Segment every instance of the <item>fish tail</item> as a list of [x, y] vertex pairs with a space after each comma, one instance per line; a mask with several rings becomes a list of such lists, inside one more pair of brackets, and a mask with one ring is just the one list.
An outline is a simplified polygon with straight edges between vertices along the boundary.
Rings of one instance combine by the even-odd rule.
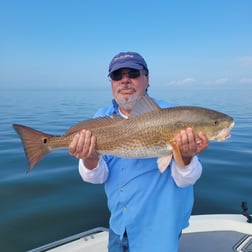
[[37, 163], [46, 155], [52, 150], [49, 145], [49, 141], [48, 141], [52, 136], [23, 125], [15, 124], [13, 124], [13, 127], [19, 135], [22, 141], [23, 146], [26, 157], [27, 158], [29, 163], [28, 172], [32, 170]]

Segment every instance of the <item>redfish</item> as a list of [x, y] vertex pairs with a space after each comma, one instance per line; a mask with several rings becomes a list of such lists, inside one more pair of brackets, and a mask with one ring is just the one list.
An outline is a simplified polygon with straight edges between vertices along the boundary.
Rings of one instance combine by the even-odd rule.
[[138, 101], [128, 119], [124, 119], [116, 115], [112, 117], [103, 117], [87, 120], [79, 123], [70, 128], [66, 133], [60, 136], [55, 136], [44, 133], [23, 125], [13, 124], [13, 126], [21, 138], [26, 156], [29, 162], [29, 171], [46, 155], [52, 151], [61, 148], [67, 148], [76, 133], [83, 129], [90, 129], [97, 139], [96, 149], [98, 154], [103, 155], [112, 155], [124, 158], [150, 158], [157, 157], [157, 162], [159, 170], [163, 172], [171, 161], [172, 157], [182, 166], [184, 165], [179, 148], [176, 142], [176, 135], [183, 129], [191, 127], [196, 137], [199, 132], [204, 132], [210, 141], [213, 140], [222, 141], [230, 137], [230, 132], [234, 125], [233, 118], [223, 113], [210, 109], [192, 106], [183, 106], [167, 108], [161, 108], [148, 96], [143, 96]]

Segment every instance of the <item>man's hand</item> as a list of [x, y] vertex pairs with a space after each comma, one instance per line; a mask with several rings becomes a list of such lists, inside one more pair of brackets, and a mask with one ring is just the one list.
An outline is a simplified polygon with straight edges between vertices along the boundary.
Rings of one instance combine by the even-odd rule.
[[208, 139], [206, 135], [202, 132], [200, 132], [198, 136], [199, 140], [196, 140], [196, 137], [193, 132], [192, 128], [188, 128], [185, 130], [181, 130], [179, 134], [176, 136], [176, 140], [178, 144], [181, 154], [183, 160], [186, 166], [187, 165], [188, 165], [193, 157], [208, 147]]
[[69, 154], [79, 159], [83, 159], [84, 164], [88, 169], [92, 169], [96, 167], [98, 163], [99, 159], [99, 157], [95, 150], [96, 144], [96, 137], [91, 134], [93, 133], [89, 130], [84, 129], [75, 135], [72, 141], [69, 146]]

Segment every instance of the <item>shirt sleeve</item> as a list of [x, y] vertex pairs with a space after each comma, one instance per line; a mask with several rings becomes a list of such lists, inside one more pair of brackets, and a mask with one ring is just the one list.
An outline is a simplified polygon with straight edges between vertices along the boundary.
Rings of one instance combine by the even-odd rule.
[[79, 172], [82, 178], [85, 182], [87, 182], [95, 184], [101, 184], [105, 182], [107, 180], [109, 172], [108, 169], [106, 162], [100, 157], [97, 167], [91, 170], [86, 168], [81, 159], [79, 161]]
[[182, 167], [175, 161], [172, 162], [171, 169], [171, 175], [173, 178], [177, 186], [181, 187], [185, 187], [191, 185], [193, 185], [200, 177], [202, 173], [202, 166], [196, 155], [186, 167]]

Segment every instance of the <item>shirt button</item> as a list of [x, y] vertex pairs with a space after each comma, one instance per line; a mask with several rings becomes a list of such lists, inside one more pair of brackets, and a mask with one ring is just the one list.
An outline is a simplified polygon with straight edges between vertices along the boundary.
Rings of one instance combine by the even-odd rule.
[[124, 208], [123, 206], [123, 210], [126, 211], [127, 209], [126, 205]]
[[123, 192], [124, 190], [123, 186], [122, 188], [121, 186], [120, 191]]

